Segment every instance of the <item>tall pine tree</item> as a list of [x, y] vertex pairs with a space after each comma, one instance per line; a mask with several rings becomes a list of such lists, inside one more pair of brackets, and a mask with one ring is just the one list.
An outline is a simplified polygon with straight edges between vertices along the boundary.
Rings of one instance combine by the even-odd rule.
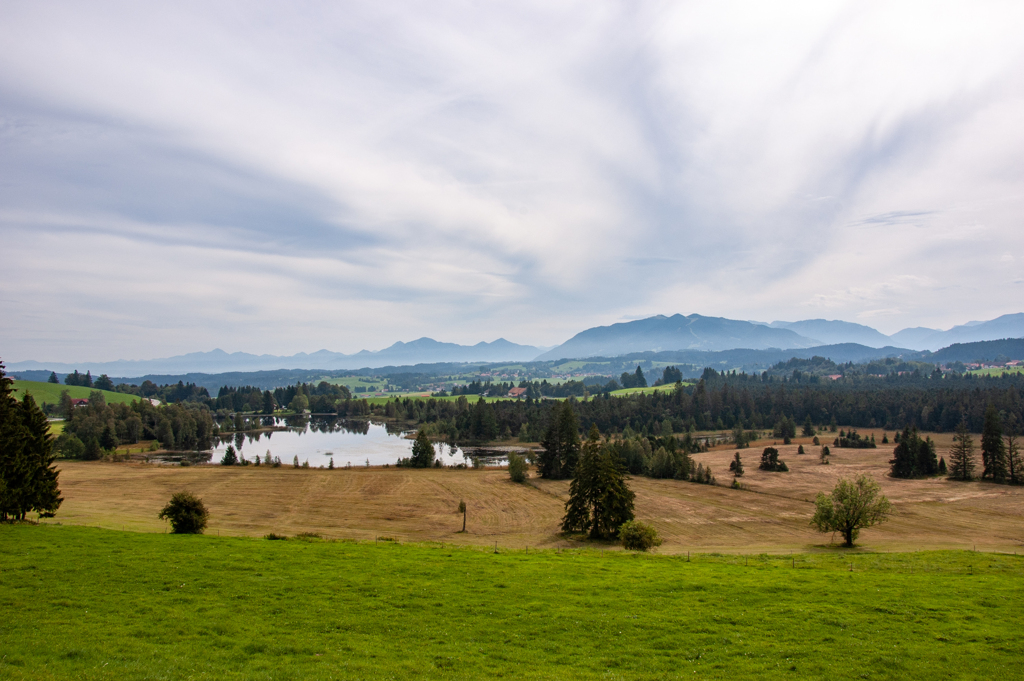
[[909, 478], [934, 475], [940, 471], [934, 444], [929, 438], [922, 440], [916, 428], [905, 428], [899, 439], [899, 443], [894, 449], [894, 457], [890, 460], [892, 477], [901, 478]]
[[998, 482], [1005, 482], [1007, 477], [1007, 466], [1003, 436], [1001, 418], [994, 405], [989, 404], [985, 413], [981, 444], [981, 450], [983, 466], [982, 477]]
[[965, 416], [960, 422], [954, 435], [954, 443], [950, 450], [949, 471], [949, 477], [956, 480], [967, 481], [973, 478], [975, 466], [974, 455], [974, 444], [969, 432]]
[[570, 487], [570, 497], [565, 507], [566, 513], [563, 519], [562, 528], [565, 532], [586, 532], [595, 539], [615, 537], [621, 524], [634, 518], [634, 494], [626, 484], [625, 469], [612, 447], [602, 446], [598, 429], [594, 424], [589, 432], [587, 441], [583, 444]]
[[570, 401], [566, 400], [552, 409], [551, 421], [541, 444], [544, 449], [538, 457], [538, 469], [542, 477], [550, 479], [562, 479], [573, 477], [581, 447], [578, 421]]
[[1008, 481], [1012, 484], [1019, 484], [1024, 483], [1024, 461], [1022, 461], [1018, 439], [1016, 419], [1011, 415], [1006, 424], [1004, 431], [1005, 449], [1007, 468], [1007, 475]]
[[55, 455], [46, 417], [28, 394], [20, 403], [13, 398], [10, 380], [6, 377], [2, 363], [0, 363], [0, 519], [25, 519], [27, 513], [34, 511], [43, 516], [53, 516], [62, 501], [57, 484], [58, 472], [53, 465]]

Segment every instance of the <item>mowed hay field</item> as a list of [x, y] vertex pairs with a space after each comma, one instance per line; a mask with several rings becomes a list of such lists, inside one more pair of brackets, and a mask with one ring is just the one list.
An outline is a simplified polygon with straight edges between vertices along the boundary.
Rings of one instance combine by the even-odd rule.
[[[66, 500], [53, 522], [152, 532], [163, 532], [167, 524], [155, 517], [174, 491], [189, 490], [203, 498], [211, 513], [209, 534], [261, 536], [270, 532], [290, 535], [312, 531], [330, 538], [372, 539], [385, 535], [404, 541], [438, 541], [519, 548], [573, 545], [559, 533], [569, 482], [532, 478], [525, 485], [512, 484], [505, 469], [472, 470], [379, 468], [319, 469], [202, 466], [184, 467], [130, 463], [61, 462], [61, 488]], [[712, 468], [720, 486], [632, 477], [638, 519], [653, 523], [665, 541], [660, 552], [710, 551], [741, 552], [804, 550], [829, 544], [830, 536], [817, 533], [809, 524], [816, 492], [830, 490], [839, 476], [871, 475], [897, 507], [897, 515], [884, 525], [863, 531], [859, 543], [867, 549], [888, 551], [957, 548], [1014, 552], [1024, 546], [1024, 489], [978, 482], [958, 483], [943, 479], [895, 480], [886, 476], [893, 445], [863, 450], [832, 448], [832, 464], [823, 467], [809, 438], [778, 447], [791, 472], [770, 474], [756, 469], [764, 441], [741, 451], [747, 473], [740, 479], [746, 490], [729, 489], [728, 463], [736, 450], [722, 447], [694, 457]], [[461, 534], [462, 516], [455, 511], [461, 498], [468, 506], [467, 533]], [[951, 435], [936, 438], [940, 456], [947, 456]], [[807, 454], [795, 453], [802, 442]]]

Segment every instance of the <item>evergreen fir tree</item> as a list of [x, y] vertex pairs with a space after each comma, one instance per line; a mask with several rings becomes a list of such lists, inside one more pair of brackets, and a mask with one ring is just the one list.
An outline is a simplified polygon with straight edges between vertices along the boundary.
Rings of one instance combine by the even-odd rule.
[[922, 440], [919, 436], [917, 429], [907, 427], [898, 439], [899, 443], [894, 449], [893, 458], [889, 462], [891, 466], [890, 475], [896, 478], [910, 478], [923, 476], [934, 475], [940, 471], [934, 444], [930, 439]]
[[596, 425], [591, 427], [587, 440], [582, 446], [570, 488], [570, 495], [562, 525], [563, 532], [588, 532], [592, 538], [608, 538], [616, 535], [620, 526], [634, 517], [633, 508], [635, 495], [627, 486], [624, 468], [610, 446], [602, 446]]
[[55, 372], [51, 372], [51, 373], [48, 379], [48, 383], [55, 384], [59, 384], [60, 382]]
[[973, 478], [975, 463], [973, 456], [974, 444], [969, 432], [965, 416], [960, 422], [954, 436], [954, 443], [950, 450], [949, 477], [956, 480], [967, 481]]
[[1012, 484], [1021, 484], [1024, 480], [1024, 463], [1021, 456], [1016, 429], [1016, 418], [1011, 414], [1004, 429], [1005, 451], [1007, 470], [1007, 479]]
[[409, 461], [409, 465], [413, 467], [424, 468], [434, 465], [435, 451], [433, 445], [423, 430], [420, 430], [416, 438], [412, 448], [412, 455]]
[[733, 460], [730, 464], [729, 470], [733, 473], [736, 478], [743, 476], [744, 472], [740, 454], [739, 452], [736, 452]]
[[53, 438], [46, 415], [35, 403], [30, 395], [26, 394], [22, 401], [23, 419], [29, 434], [29, 463], [32, 473], [28, 510], [37, 512], [42, 517], [53, 517], [64, 499], [60, 495], [58, 483], [59, 471], [55, 468], [56, 453], [53, 447]]
[[981, 441], [981, 449], [983, 468], [982, 477], [990, 479], [996, 482], [1005, 482], [1007, 475], [1007, 466], [1001, 421], [999, 413], [993, 405], [989, 404], [985, 412], [984, 423]]
[[38, 407], [31, 396], [26, 394], [20, 403], [14, 399], [11, 388], [12, 382], [5, 375], [3, 364], [0, 362], [0, 519], [25, 519], [27, 512], [36, 511], [42, 516], [53, 516], [62, 501], [57, 482], [59, 472], [54, 467], [53, 441], [45, 415]]
[[221, 465], [228, 466], [238, 465], [238, 460], [236, 451], [233, 445], [229, 445], [226, 450], [224, 455], [221, 461]]
[[103, 429], [99, 442], [103, 450], [110, 451], [117, 449], [118, 441], [113, 429], [109, 423]]
[[23, 519], [32, 478], [32, 473], [28, 448], [29, 432], [22, 419], [20, 406], [11, 394], [11, 381], [5, 375], [0, 363], [0, 519]]
[[538, 471], [542, 477], [550, 479], [563, 479], [573, 476], [581, 446], [578, 421], [570, 401], [566, 400], [552, 409], [551, 422], [541, 443], [544, 450], [538, 457]]
[[810, 414], [808, 414], [806, 418], [803, 426], [802, 435], [806, 437], [810, 437], [815, 435], [815, 431]]

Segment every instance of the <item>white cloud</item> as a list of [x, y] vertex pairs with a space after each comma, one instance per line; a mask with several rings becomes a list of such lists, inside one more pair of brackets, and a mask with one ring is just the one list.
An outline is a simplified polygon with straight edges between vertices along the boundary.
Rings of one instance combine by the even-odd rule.
[[[1024, 10], [1018, 3], [704, 3], [451, 5], [223, 3], [9, 5], [0, 28], [0, 226], [10, 267], [0, 302], [2, 351], [11, 359], [100, 359], [151, 356], [219, 346], [258, 352], [371, 349], [425, 335], [464, 343], [504, 336], [519, 342], [556, 343], [586, 326], [652, 313], [696, 312], [741, 318], [835, 317], [876, 322], [887, 333], [909, 325], [944, 326], [1024, 308], [1010, 254], [1022, 250], [1024, 59], [1017, 34]], [[75, 321], [74, 343], [63, 322]]]

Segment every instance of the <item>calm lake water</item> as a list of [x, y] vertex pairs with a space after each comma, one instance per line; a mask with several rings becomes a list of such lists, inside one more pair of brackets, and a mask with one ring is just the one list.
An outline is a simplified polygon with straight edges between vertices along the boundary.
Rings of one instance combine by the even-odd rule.
[[[395, 465], [400, 458], [410, 458], [413, 441], [404, 437], [409, 431], [390, 429], [382, 423], [313, 417], [309, 418], [271, 419], [275, 426], [287, 426], [286, 430], [265, 431], [233, 434], [222, 438], [212, 452], [211, 464], [219, 464], [228, 446], [232, 445], [250, 461], [258, 455], [262, 460], [269, 450], [271, 457], [279, 457], [283, 465], [292, 465], [296, 455], [301, 463], [308, 462], [311, 467], [327, 466], [333, 457], [334, 467], [354, 466], [367, 466]], [[443, 465], [471, 464], [460, 448], [451, 449], [447, 444], [435, 443], [435, 450]], [[507, 462], [497, 458], [487, 459], [487, 465], [500, 465]]]

